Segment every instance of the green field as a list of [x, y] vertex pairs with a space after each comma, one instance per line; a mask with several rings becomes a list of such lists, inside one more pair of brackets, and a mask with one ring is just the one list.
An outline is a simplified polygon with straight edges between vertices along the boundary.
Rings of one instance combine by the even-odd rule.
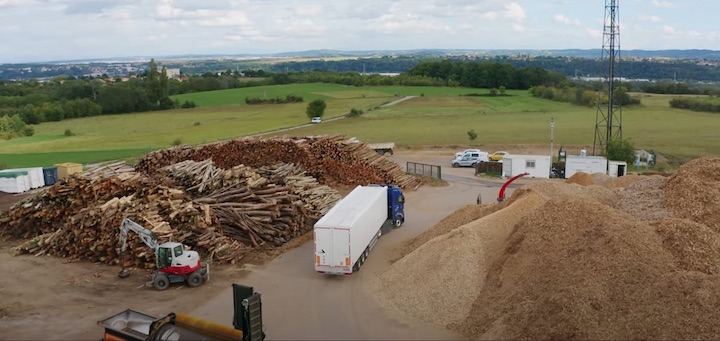
[[[475, 144], [495, 144], [548, 143], [550, 117], [555, 121], [554, 140], [556, 145], [593, 145], [596, 109], [534, 98], [525, 91], [508, 91], [508, 96], [459, 96], [474, 93], [488, 93], [485, 89], [392, 86], [356, 87], [327, 84], [294, 84], [235, 89], [179, 95], [173, 98], [195, 101], [200, 107], [167, 111], [94, 117], [47, 123], [35, 126], [36, 136], [0, 142], [0, 165], [7, 167], [22, 167], [67, 162], [89, 162], [141, 156], [148, 151], [170, 147], [173, 143], [197, 144], [273, 131], [306, 124], [305, 108], [310, 100], [321, 98], [327, 102], [325, 122], [269, 135], [347, 134], [368, 142], [393, 141], [400, 146], [469, 144], [466, 131], [473, 129], [479, 134]], [[684, 160], [705, 155], [720, 155], [720, 115], [701, 113], [670, 108], [667, 96], [642, 97], [643, 106], [623, 108], [623, 137], [631, 139], [637, 148], [651, 149], [675, 159]], [[304, 97], [305, 102], [289, 104], [245, 105], [245, 97], [284, 97], [290, 94]], [[364, 116], [327, 122], [328, 118], [344, 116], [352, 108], [365, 110]], [[404, 96], [419, 96], [386, 108], [380, 106]], [[75, 135], [64, 136], [66, 129], [71, 130]]]

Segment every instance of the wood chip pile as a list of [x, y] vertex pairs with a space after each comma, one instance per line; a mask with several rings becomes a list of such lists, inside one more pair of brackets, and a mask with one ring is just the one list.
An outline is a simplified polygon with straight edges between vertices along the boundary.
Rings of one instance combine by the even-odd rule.
[[676, 216], [706, 225], [716, 231], [720, 233], [720, 158], [700, 158], [689, 162], [679, 169], [676, 174], [669, 178], [667, 182], [663, 187], [665, 204]]
[[[256, 169], [241, 165], [226, 169], [217, 168], [211, 160], [195, 161], [187, 160], [158, 169], [152, 177], [135, 171], [133, 167], [118, 163], [76, 174], [15, 205], [0, 217], [0, 235], [31, 239], [17, 248], [20, 253], [47, 254], [113, 264], [117, 262], [118, 233], [123, 218], [127, 217], [151, 230], [161, 243], [167, 241], [182, 242], [201, 252], [206, 259], [219, 263], [233, 263], [252, 250], [278, 247], [312, 228], [311, 222], [332, 207], [341, 197], [336, 190], [319, 183], [299, 166], [281, 163]], [[126, 266], [154, 267], [154, 255], [139, 239], [135, 233], [129, 233]]]
[[397, 185], [405, 189], [416, 189], [420, 184], [419, 180], [407, 174], [394, 162], [378, 154], [364, 143], [346, 139], [341, 135], [334, 136], [282, 137], [263, 139], [255, 137], [239, 139], [197, 147], [181, 146], [147, 154], [137, 165], [138, 170], [147, 174], [153, 174], [155, 170], [172, 164], [187, 160], [202, 161], [210, 158], [218, 168], [227, 169], [243, 164], [255, 168], [274, 164], [278, 162], [291, 163], [302, 166], [308, 174], [324, 184], [357, 185], [366, 185], [370, 183], [380, 183]]
[[[717, 227], [720, 203], [720, 159], [706, 158], [687, 163], [671, 178], [638, 176], [618, 186], [620, 180], [594, 179], [586, 186], [555, 181], [535, 183], [515, 191], [495, 212], [431, 239], [393, 264], [378, 276], [376, 285], [382, 304], [428, 323], [451, 329], [471, 339], [720, 339], [720, 311], [716, 308], [720, 300], [720, 233]], [[639, 207], [631, 208], [635, 201]]]

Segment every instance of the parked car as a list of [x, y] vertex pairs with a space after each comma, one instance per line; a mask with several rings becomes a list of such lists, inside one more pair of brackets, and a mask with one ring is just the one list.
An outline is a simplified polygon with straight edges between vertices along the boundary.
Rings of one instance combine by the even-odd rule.
[[478, 149], [466, 149], [466, 150], [459, 152], [458, 151], [455, 155], [456, 158], [458, 158], [462, 156], [466, 153], [473, 152], [479, 153], [482, 152]]
[[503, 160], [504, 156], [510, 153], [506, 152], [507, 151], [496, 151], [488, 156], [491, 161], [499, 161]]
[[311, 123], [315, 124], [320, 123], [322, 122], [321, 117], [316, 116], [311, 119]]
[[474, 152], [470, 151], [472, 152], [467, 152], [460, 156], [455, 158], [451, 163], [453, 167], [459, 167], [463, 166], [464, 167], [468, 166], [473, 167], [479, 162], [485, 162], [489, 161], [487, 152]]

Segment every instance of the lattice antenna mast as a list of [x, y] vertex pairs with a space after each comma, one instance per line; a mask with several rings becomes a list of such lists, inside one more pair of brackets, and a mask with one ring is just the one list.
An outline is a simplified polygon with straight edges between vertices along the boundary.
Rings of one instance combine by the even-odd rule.
[[593, 150], [593, 155], [602, 154], [606, 152], [607, 143], [614, 138], [622, 139], [622, 109], [620, 104], [613, 100], [613, 95], [619, 83], [620, 41], [619, 36], [620, 32], [619, 27], [619, 0], [605, 0], [605, 11], [603, 37], [603, 45], [601, 57], [602, 64], [606, 67], [603, 81], [607, 83], [607, 105], [605, 108], [599, 103], [597, 107], [595, 135]]

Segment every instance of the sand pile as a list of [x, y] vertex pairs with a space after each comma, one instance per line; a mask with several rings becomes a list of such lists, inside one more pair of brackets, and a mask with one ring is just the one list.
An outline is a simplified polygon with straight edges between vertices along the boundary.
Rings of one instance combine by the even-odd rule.
[[665, 195], [664, 203], [676, 216], [707, 225], [716, 231], [720, 233], [720, 158], [701, 158], [689, 162], [679, 168], [675, 175], [669, 178], [662, 188]]
[[534, 210], [545, 202], [547, 198], [535, 191], [526, 191], [511, 204], [501, 210], [434, 238], [391, 265], [389, 269], [379, 275], [374, 284], [382, 304], [391, 309], [436, 326], [446, 328], [465, 319], [478, 294], [478, 285], [482, 285], [486, 267], [501, 250], [498, 248], [516, 223], [524, 216], [525, 212]]
[[639, 176], [617, 185], [612, 181], [599, 186], [578, 174], [575, 183], [539, 182], [515, 191], [496, 211], [428, 241], [396, 262], [377, 279], [376, 288], [383, 303], [389, 307], [431, 324], [443, 325], [472, 339], [720, 339], [720, 255], [720, 204], [720, 160], [702, 159], [688, 164], [673, 178]]

